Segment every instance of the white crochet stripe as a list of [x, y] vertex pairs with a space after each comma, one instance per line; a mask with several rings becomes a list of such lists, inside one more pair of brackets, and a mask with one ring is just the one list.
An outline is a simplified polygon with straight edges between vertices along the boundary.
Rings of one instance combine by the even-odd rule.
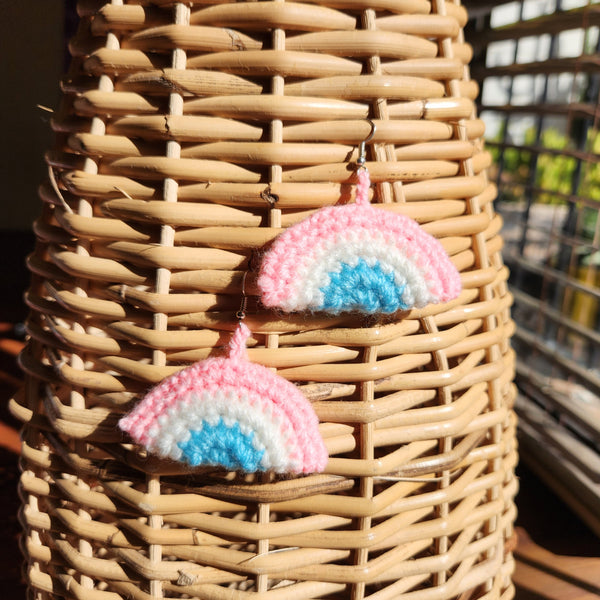
[[[380, 232], [358, 231], [349, 230], [341, 233], [314, 249], [310, 254], [310, 259], [299, 266], [293, 284], [294, 292], [289, 300], [281, 303], [283, 310], [289, 311], [320, 307], [324, 304], [324, 296], [320, 289], [330, 284], [329, 273], [340, 272], [342, 263], [355, 267], [361, 257], [369, 266], [373, 266], [378, 262], [384, 272], [393, 272], [396, 285], [400, 287], [406, 284], [402, 298], [403, 303], [408, 306], [422, 307], [429, 303], [439, 302], [439, 297], [430, 290], [437, 282], [429, 281], [423, 276], [423, 269], [415, 264], [414, 259], [404, 254]], [[429, 269], [428, 276], [436, 276], [435, 269]]]
[[220, 418], [228, 426], [239, 423], [241, 432], [246, 435], [254, 432], [252, 444], [259, 451], [265, 451], [260, 464], [265, 470], [286, 471], [300, 471], [303, 453], [298, 444], [295, 433], [288, 419], [281, 409], [269, 401], [262, 401], [251, 392], [230, 390], [226, 392], [218, 389], [214, 392], [203, 391], [200, 396], [193, 393], [179, 401], [164, 414], [159, 417], [148, 433], [152, 439], [148, 444], [148, 449], [153, 453], [179, 461], [183, 453], [177, 444], [184, 443], [190, 439], [192, 431], [201, 431], [204, 422], [217, 426]]

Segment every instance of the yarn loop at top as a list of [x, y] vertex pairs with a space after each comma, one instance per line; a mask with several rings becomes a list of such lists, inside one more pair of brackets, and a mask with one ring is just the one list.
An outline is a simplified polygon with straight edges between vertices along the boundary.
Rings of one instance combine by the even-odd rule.
[[244, 323], [240, 322], [237, 327], [228, 345], [228, 353], [230, 359], [239, 360], [247, 359], [247, 354], [246, 343], [251, 334], [250, 330]]
[[369, 205], [369, 191], [371, 182], [369, 173], [366, 168], [360, 168], [357, 173], [358, 181], [356, 191], [356, 198], [355, 200], [356, 204], [365, 205]]

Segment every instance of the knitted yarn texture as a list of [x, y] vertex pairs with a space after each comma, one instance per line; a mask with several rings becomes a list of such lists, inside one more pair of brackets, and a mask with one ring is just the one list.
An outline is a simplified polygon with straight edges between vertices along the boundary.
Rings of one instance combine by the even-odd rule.
[[263, 258], [258, 279], [258, 284], [263, 304], [267, 307], [281, 309], [286, 312], [306, 310], [327, 312], [335, 314], [348, 311], [358, 311], [364, 313], [391, 313], [433, 303], [446, 302], [458, 296], [461, 290], [460, 275], [439, 242], [427, 233], [410, 217], [375, 208], [368, 200], [370, 179], [367, 169], [359, 169], [355, 204], [322, 208], [303, 221], [291, 227], [279, 236]]
[[120, 428], [151, 453], [195, 466], [208, 465], [247, 472], [270, 471], [281, 473], [310, 473], [323, 471], [328, 461], [328, 454], [318, 429], [318, 419], [310, 403], [295, 385], [263, 366], [250, 362], [246, 355], [246, 341], [251, 333], [244, 324], [240, 324], [230, 341], [227, 357], [210, 358], [194, 364], [165, 379], [145, 396], [133, 410], [119, 421]]

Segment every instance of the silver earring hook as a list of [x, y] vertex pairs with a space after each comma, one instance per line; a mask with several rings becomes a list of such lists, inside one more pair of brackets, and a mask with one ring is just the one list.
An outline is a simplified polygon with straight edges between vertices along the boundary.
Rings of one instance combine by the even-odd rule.
[[368, 136], [364, 140], [360, 142], [358, 149], [358, 153], [357, 164], [359, 168], [364, 167], [366, 160], [366, 144], [373, 139], [376, 131], [376, 126], [374, 122], [370, 119], [365, 120], [371, 125], [371, 130]]
[[246, 279], [249, 271], [244, 271], [242, 279], [241, 302], [239, 310], [236, 313], [236, 318], [241, 322], [245, 318], [246, 314], [247, 305], [248, 299], [246, 295]]

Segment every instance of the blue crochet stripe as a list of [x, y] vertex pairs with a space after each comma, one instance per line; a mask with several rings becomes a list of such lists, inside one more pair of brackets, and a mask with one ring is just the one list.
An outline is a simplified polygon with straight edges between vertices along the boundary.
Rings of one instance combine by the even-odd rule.
[[409, 308], [401, 299], [406, 285], [398, 286], [395, 281], [394, 272], [384, 272], [379, 262], [370, 267], [362, 257], [354, 267], [342, 262], [341, 271], [329, 273], [330, 284], [320, 289], [324, 296], [324, 303], [316, 310], [324, 310], [334, 313], [345, 311], [359, 310], [367, 313], [392, 313], [402, 309], [405, 310]]
[[204, 421], [201, 431], [191, 431], [191, 436], [188, 441], [177, 444], [183, 453], [186, 462], [193, 466], [205, 465], [222, 466], [231, 470], [241, 470], [249, 472], [266, 471], [260, 464], [265, 451], [256, 449], [253, 444], [254, 431], [247, 435], [241, 432], [239, 423], [235, 423], [231, 426], [227, 426], [220, 418], [218, 423], [214, 426]]

